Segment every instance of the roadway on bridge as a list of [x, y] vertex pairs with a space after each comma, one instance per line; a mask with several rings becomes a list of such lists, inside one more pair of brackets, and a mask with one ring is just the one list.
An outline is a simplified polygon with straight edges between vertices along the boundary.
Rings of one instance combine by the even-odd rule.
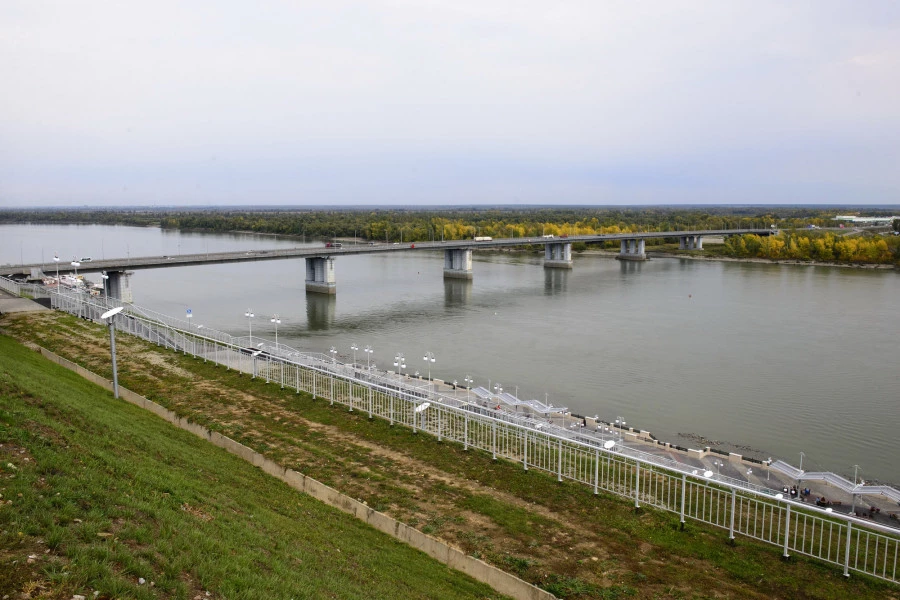
[[348, 245], [341, 247], [304, 247], [279, 249], [119, 258], [96, 260], [81, 263], [76, 266], [67, 261], [0, 266], [0, 275], [10, 277], [30, 276], [33, 269], [39, 269], [45, 274], [68, 274], [77, 271], [84, 273], [106, 271], [133, 271], [137, 270], [238, 262], [320, 257], [333, 257], [373, 253], [467, 249], [478, 249], [582, 242], [593, 243], [627, 240], [674, 238], [689, 236], [720, 236], [750, 234], [769, 235], [778, 232], [768, 229], [736, 229], [730, 230], [672, 231], [548, 237], [506, 238], [483, 240], [464, 240], [398, 243], [369, 243]]

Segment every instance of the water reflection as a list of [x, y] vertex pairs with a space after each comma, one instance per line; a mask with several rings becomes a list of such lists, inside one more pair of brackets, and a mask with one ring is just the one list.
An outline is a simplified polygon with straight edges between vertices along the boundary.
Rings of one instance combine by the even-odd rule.
[[336, 308], [336, 295], [313, 293], [308, 293], [306, 296], [307, 319], [308, 327], [311, 331], [324, 331], [333, 327], [335, 322]]
[[644, 261], [624, 260], [619, 260], [620, 266], [620, 274], [633, 274], [640, 273]]
[[545, 268], [544, 271], [545, 278], [544, 285], [544, 295], [549, 296], [557, 295], [566, 291], [569, 277], [571, 271], [569, 269]]
[[455, 307], [467, 305], [471, 302], [472, 290], [472, 281], [463, 279], [444, 279], [444, 285], [445, 307]]

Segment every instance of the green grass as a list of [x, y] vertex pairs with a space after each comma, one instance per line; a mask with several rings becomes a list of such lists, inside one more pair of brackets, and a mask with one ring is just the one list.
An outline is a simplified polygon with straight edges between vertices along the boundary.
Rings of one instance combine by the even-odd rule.
[[[857, 574], [845, 580], [839, 567], [797, 555], [783, 563], [778, 548], [739, 537], [735, 546], [727, 543], [727, 532], [690, 521], [682, 531], [676, 515], [648, 508], [635, 513], [629, 501], [605, 493], [595, 496], [589, 487], [569, 482], [558, 483], [555, 476], [503, 460], [491, 461], [491, 455], [446, 442], [376, 419], [369, 422], [365, 413], [287, 390], [146, 343], [124, 335], [116, 340], [120, 349], [120, 383], [193, 420], [256, 448], [278, 463], [299, 470], [401, 520], [565, 598], [625, 597], [636, 588], [638, 597], [671, 598], [741, 598], [900, 599], [898, 587]], [[22, 339], [31, 339], [108, 377], [109, 353], [95, 352], [105, 333], [100, 327], [69, 316], [44, 313], [40, 316], [7, 319], [3, 325]], [[147, 376], [147, 367], [163, 363], [173, 368], [157, 370], [158, 379]], [[395, 458], [402, 457], [416, 461], [413, 467]], [[153, 354], [152, 363], [141, 358]]]
[[0, 335], [0, 502], [0, 591], [66, 599], [77, 593], [102, 598], [191, 598], [210, 590], [212, 598], [497, 598], [497, 593], [359, 522], [294, 490], [225, 452], [120, 400]]

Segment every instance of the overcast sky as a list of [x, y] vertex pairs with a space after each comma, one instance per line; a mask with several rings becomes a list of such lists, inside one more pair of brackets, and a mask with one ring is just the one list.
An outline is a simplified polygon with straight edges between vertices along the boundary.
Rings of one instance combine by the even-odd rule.
[[0, 207], [49, 205], [228, 204], [449, 204], [900, 203], [900, 1], [669, 1], [390, 0], [301, 2], [4, 0], [0, 5]]

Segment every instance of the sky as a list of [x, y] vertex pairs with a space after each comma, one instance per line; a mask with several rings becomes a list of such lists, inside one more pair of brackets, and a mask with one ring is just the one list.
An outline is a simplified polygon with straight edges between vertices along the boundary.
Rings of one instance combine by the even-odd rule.
[[0, 5], [0, 207], [69, 206], [198, 205], [749, 204], [900, 204], [900, 4], [894, 0], [800, 1], [547, 0], [190, 1], [4, 0]]

